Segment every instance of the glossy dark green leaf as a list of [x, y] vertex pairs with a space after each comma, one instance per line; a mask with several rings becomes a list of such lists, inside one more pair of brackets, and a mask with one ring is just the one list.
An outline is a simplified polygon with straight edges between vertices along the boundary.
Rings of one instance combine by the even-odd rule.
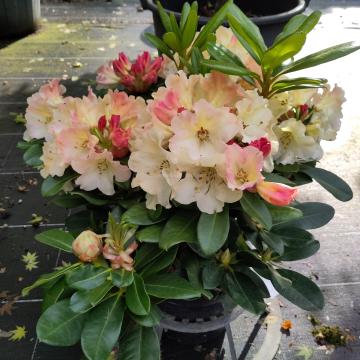
[[217, 252], [224, 244], [228, 236], [230, 226], [229, 219], [229, 210], [227, 206], [225, 206], [222, 212], [212, 214], [202, 213], [198, 222], [197, 229], [197, 233], [198, 241], [202, 251], [207, 255], [211, 255]]
[[142, 316], [140, 316], [130, 313], [131, 318], [136, 321], [139, 325], [147, 327], [153, 327], [158, 325], [159, 324], [162, 317], [161, 311], [159, 309], [156, 305], [152, 304], [150, 310], [149, 314]]
[[81, 335], [81, 347], [88, 360], [103, 360], [108, 358], [114, 346], [118, 340], [120, 334], [125, 308], [120, 296], [113, 296], [99, 305], [91, 312], [84, 325], [84, 328]]
[[187, 299], [196, 298], [201, 296], [201, 291], [192, 287], [188, 281], [179, 276], [175, 274], [170, 273], [168, 274], [162, 274], [153, 276], [147, 279], [145, 284], [146, 290], [149, 295], [164, 299]]
[[341, 201], [348, 201], [352, 199], [353, 193], [349, 185], [343, 180], [332, 172], [325, 170], [320, 168], [303, 165], [301, 167], [301, 171], [311, 177], [315, 180], [324, 188], [328, 191], [336, 198]]
[[74, 195], [76, 195], [81, 197], [87, 201], [90, 204], [98, 206], [102, 206], [108, 204], [109, 202], [109, 198], [105, 198], [104, 196], [97, 196], [88, 192], [76, 191], [74, 191], [69, 194]]
[[178, 211], [175, 215], [170, 218], [166, 223], [161, 234], [159, 244], [160, 248], [167, 250], [171, 247], [177, 244], [185, 242], [186, 243], [193, 243], [197, 241], [197, 230], [196, 226], [198, 218], [196, 214], [190, 211]]
[[276, 68], [280, 65], [286, 60], [289, 59], [298, 53], [302, 48], [305, 43], [306, 39], [306, 33], [302, 32], [297, 32], [287, 36], [275, 44], [264, 53], [261, 63], [266, 72]]
[[298, 209], [293, 207], [287, 206], [282, 206], [282, 207], [270, 205], [271, 204], [266, 204], [267, 207], [270, 212], [271, 213], [273, 226], [283, 224], [292, 220], [298, 219], [302, 217], [302, 211]]
[[65, 292], [67, 287], [66, 283], [64, 279], [60, 279], [60, 280], [56, 282], [53, 286], [45, 291], [45, 293], [43, 301], [41, 306], [42, 312], [46, 311], [49, 307], [58, 302], [61, 297]]
[[319, 289], [317, 285], [308, 278], [296, 272], [290, 270], [280, 269], [278, 271], [280, 275], [292, 281], [291, 286], [284, 288], [276, 282], [272, 282], [277, 291], [288, 300], [303, 309], [307, 311], [314, 311], [321, 310], [324, 305], [324, 299], [320, 289]]
[[120, 360], [160, 360], [160, 343], [154, 328], [148, 327], [144, 327], [137, 324], [131, 328], [131, 329], [127, 334], [122, 340], [119, 345], [120, 351]]
[[114, 270], [111, 272], [111, 276], [112, 282], [116, 287], [121, 288], [127, 287], [133, 283], [134, 278], [133, 273], [132, 271], [128, 271], [124, 269], [117, 269], [119, 270]]
[[30, 147], [29, 146], [23, 155], [23, 159], [26, 164], [35, 167], [41, 166], [42, 164], [42, 160], [41, 162], [40, 158], [42, 155], [42, 144], [37, 143], [33, 143]]
[[272, 226], [272, 218], [270, 213], [264, 202], [259, 197], [257, 194], [250, 193], [248, 192], [244, 192], [242, 197], [240, 201], [242, 207], [246, 214], [252, 219], [263, 226], [265, 229], [270, 230]]
[[335, 211], [330, 205], [322, 203], [316, 202], [306, 202], [293, 206], [302, 211], [303, 215], [301, 218], [280, 225], [277, 227], [287, 227], [291, 226], [298, 227], [305, 229], [313, 229], [321, 227], [325, 225], [334, 217]]
[[255, 271], [250, 268], [246, 267], [242, 267], [241, 270], [237, 271], [238, 272], [242, 273], [249, 277], [253, 282], [254, 283], [261, 294], [262, 298], [269, 298], [270, 296], [270, 292], [269, 294], [268, 288], [265, 284], [262, 278], [258, 276], [258, 275]]
[[260, 234], [261, 239], [268, 245], [270, 249], [274, 250], [276, 252], [280, 255], [282, 255], [284, 251], [284, 243], [281, 237], [274, 233], [266, 231], [261, 231]]
[[140, 272], [143, 268], [153, 261], [162, 254], [157, 244], [145, 243], [137, 250], [135, 257], [135, 267], [136, 271]]
[[360, 46], [355, 44], [354, 42], [346, 42], [348, 43], [339, 44], [309, 55], [303, 58], [297, 60], [279, 69], [278, 74], [284, 74], [301, 70], [319, 65], [324, 63], [329, 62], [348, 55], [360, 49]]
[[64, 194], [60, 194], [56, 195], [52, 200], [51, 198], [51, 203], [55, 204], [55, 205], [70, 209], [73, 208], [83, 205], [84, 205], [88, 202], [87, 201], [81, 197], [73, 195], [72, 195], [68, 193]]
[[140, 276], [135, 273], [134, 276], [134, 280], [132, 284], [127, 288], [126, 295], [126, 304], [130, 311], [137, 315], [143, 316], [148, 314], [150, 310], [150, 299], [145, 289], [143, 280]]
[[148, 209], [146, 208], [145, 203], [137, 203], [130, 208], [124, 213], [122, 217], [122, 221], [125, 222], [136, 225], [150, 225], [161, 222], [162, 221], [166, 219], [166, 214], [163, 212], [159, 218], [155, 219], [150, 217], [150, 213]]
[[72, 271], [81, 265], [79, 264], [81, 263], [76, 263], [58, 270], [51, 273], [41, 275], [33, 284], [27, 287], [22, 290], [22, 296], [27, 296], [31, 290], [32, 290], [37, 287], [43, 286], [48, 283], [57, 279], [63, 276], [67, 273]]
[[239, 305], [245, 309], [255, 314], [259, 314], [265, 311], [266, 306], [263, 300], [263, 297], [256, 284], [247, 276], [243, 274], [239, 273], [227, 273], [225, 276], [225, 283], [227, 292], [234, 301]]
[[290, 247], [301, 247], [305, 244], [314, 240], [313, 235], [309, 232], [305, 230], [300, 228], [296, 228], [291, 225], [290, 227], [279, 228], [277, 229], [273, 229], [272, 232], [276, 234], [282, 238], [285, 244], [285, 246]]
[[83, 327], [84, 322], [86, 318], [86, 314], [74, 313], [69, 306], [69, 298], [56, 303], [47, 309], [41, 316], [37, 323], [36, 330], [37, 335], [40, 341], [52, 346], [70, 346], [74, 345], [79, 341]]
[[295, 183], [287, 178], [276, 173], [263, 173], [264, 176], [266, 181], [280, 183], [291, 186], [295, 186]]
[[146, 265], [142, 270], [141, 273], [142, 273], [144, 278], [150, 276], [168, 268], [174, 263], [177, 254], [178, 248], [179, 247], [175, 246], [173, 247], [167, 251], [159, 251], [159, 255], [151, 262]]
[[208, 35], [212, 33], [223, 23], [230, 8], [232, 4], [232, 0], [230, 0], [225, 3], [207, 23], [201, 30], [193, 44], [194, 47], [202, 48], [203, 45], [206, 44], [207, 38], [208, 40]]
[[74, 241], [74, 237], [69, 233], [59, 229], [51, 229], [36, 235], [35, 238], [38, 241], [42, 243], [58, 249], [62, 250], [66, 252], [72, 253], [72, 242]]
[[41, 192], [42, 196], [47, 197], [53, 196], [60, 192], [65, 184], [65, 183], [74, 179], [79, 175], [77, 174], [70, 173], [61, 177], [47, 177], [43, 182], [41, 186]]
[[173, 58], [172, 53], [170, 49], [166, 44], [165, 42], [164, 42], [159, 38], [153, 34], [151, 33], [145, 33], [145, 35], [144, 35], [147, 40], [159, 50], [159, 52], [166, 55], [170, 58]]
[[214, 262], [210, 262], [206, 264], [205, 265], [202, 270], [202, 280], [204, 288], [205, 289], [212, 290], [220, 286], [220, 285], [225, 274], [225, 273], [222, 267], [220, 267], [218, 263]]
[[136, 233], [136, 237], [138, 241], [148, 243], [159, 243], [162, 230], [163, 230], [164, 225], [160, 224], [157, 224], [149, 226], [143, 228]]
[[72, 272], [67, 274], [66, 279], [68, 285], [72, 288], [79, 290], [90, 290], [95, 288], [103, 284], [109, 276], [111, 270], [110, 268], [96, 267], [92, 265], [86, 265], [79, 268]]
[[304, 259], [309, 257], [313, 255], [320, 249], [320, 245], [319, 241], [315, 240], [310, 242], [306, 243], [301, 247], [286, 247], [284, 248], [284, 252], [280, 258], [280, 260], [285, 261], [294, 261]]

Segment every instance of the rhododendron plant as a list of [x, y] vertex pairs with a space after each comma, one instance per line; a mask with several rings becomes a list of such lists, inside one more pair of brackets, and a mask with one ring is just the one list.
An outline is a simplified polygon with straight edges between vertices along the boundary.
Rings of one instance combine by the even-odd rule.
[[[56, 204], [72, 210], [65, 222], [67, 229], [52, 229], [35, 236], [38, 241], [75, 255], [73, 263], [42, 276], [32, 285], [23, 290], [24, 295], [37, 286], [42, 286], [45, 292], [44, 311], [37, 325], [38, 339], [51, 345], [70, 346], [80, 341], [85, 355], [90, 360], [108, 359], [117, 343], [120, 359], [145, 360], [132, 355], [129, 349], [141, 346], [155, 359], [160, 359], [160, 344], [154, 329], [161, 319], [162, 302], [168, 300], [189, 300], [201, 297], [234, 303], [251, 312], [260, 313], [267, 309], [263, 298], [269, 295], [262, 278], [268, 278], [280, 294], [303, 309], [311, 311], [321, 308], [324, 302], [320, 289], [307, 277], [286, 268], [287, 262], [307, 258], [319, 250], [320, 244], [307, 230], [325, 225], [335, 214], [331, 206], [316, 202], [299, 202], [307, 187], [302, 186], [315, 180], [339, 200], [348, 201], [353, 197], [350, 187], [336, 175], [317, 166], [323, 154], [322, 141], [333, 141], [340, 128], [344, 91], [338, 86], [331, 87], [326, 80], [288, 75], [346, 55], [360, 48], [348, 42], [298, 59], [307, 34], [320, 19], [319, 12], [297, 17], [277, 37], [271, 47], [266, 46], [257, 27], [229, 0], [207, 25], [197, 32], [197, 4], [185, 5], [180, 25], [159, 6], [166, 33], [162, 39], [148, 33], [148, 40], [159, 49], [159, 56], [152, 58], [146, 51], [133, 62], [121, 51], [118, 58], [98, 69], [97, 80], [101, 90], [89, 88], [87, 96], [75, 97], [65, 94], [65, 87], [56, 79], [44, 85], [28, 99], [24, 141], [18, 144], [25, 152], [24, 158], [28, 165], [38, 168], [43, 178], [42, 193]], [[299, 296], [298, 289], [310, 289]], [[226, 20], [231, 28], [220, 26]]]

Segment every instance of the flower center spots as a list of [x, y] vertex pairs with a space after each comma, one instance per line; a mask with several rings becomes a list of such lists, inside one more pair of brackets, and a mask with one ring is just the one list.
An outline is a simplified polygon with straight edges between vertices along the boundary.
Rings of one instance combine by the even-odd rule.
[[105, 172], [108, 168], [109, 167], [108, 163], [106, 159], [105, 159], [98, 161], [97, 166], [97, 167], [99, 174], [101, 174]]
[[287, 131], [283, 133], [280, 139], [280, 140], [282, 144], [285, 149], [289, 146], [293, 139], [292, 133]]
[[205, 130], [201, 125], [201, 128], [197, 131], [197, 135], [198, 139], [202, 142], [207, 141], [209, 138], [209, 132], [206, 128]]
[[201, 181], [205, 182], [206, 185], [209, 185], [215, 180], [216, 176], [216, 172], [215, 168], [206, 168], [200, 172], [200, 176], [199, 176], [198, 180]]
[[168, 160], [163, 160], [161, 164], [160, 165], [160, 171], [165, 170], [163, 169], [168, 169], [170, 166], [170, 164]]
[[249, 182], [249, 180], [248, 173], [242, 168], [241, 168], [237, 171], [236, 176], [237, 181], [243, 184], [247, 182]]
[[52, 117], [50, 116], [46, 116], [44, 122], [45, 125], [47, 125], [52, 122]]

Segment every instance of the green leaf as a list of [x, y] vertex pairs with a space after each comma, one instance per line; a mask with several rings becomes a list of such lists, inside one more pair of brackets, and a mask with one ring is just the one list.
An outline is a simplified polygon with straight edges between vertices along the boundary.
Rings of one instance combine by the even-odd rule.
[[82, 349], [87, 358], [91, 360], [104, 360], [108, 358], [114, 346], [117, 342], [120, 334], [125, 308], [124, 304], [119, 295], [110, 298], [101, 304], [92, 311], [86, 321], [81, 336], [81, 343]]
[[224, 276], [224, 272], [223, 268], [219, 266], [220, 265], [215, 262], [209, 262], [203, 267], [202, 272], [202, 280], [204, 288], [205, 289], [212, 290], [220, 286], [221, 283]]
[[74, 237], [80, 234], [84, 229], [91, 228], [91, 221], [90, 217], [91, 213], [89, 210], [85, 210], [81, 211], [75, 212], [68, 216], [65, 220], [65, 226], [66, 228]]
[[276, 173], [263, 173], [264, 176], [266, 181], [273, 182], [275, 182], [285, 184], [291, 186], [295, 186], [295, 183], [287, 178], [280, 175]]
[[207, 50], [210, 55], [216, 60], [229, 62], [240, 67], [246, 68], [245, 67], [243, 63], [239, 57], [223, 46], [218, 44], [208, 43], [207, 46]]
[[334, 209], [330, 205], [322, 203], [316, 202], [307, 202], [293, 206], [302, 211], [303, 215], [301, 218], [287, 222], [286, 224], [282, 224], [277, 227], [287, 227], [291, 226], [298, 227], [305, 229], [313, 229], [321, 227], [327, 224], [333, 217], [335, 213]]
[[298, 78], [287, 79], [283, 79], [279, 80], [272, 84], [271, 89], [272, 92], [281, 89], [288, 89], [289, 87], [304, 86], [320, 87], [324, 87], [327, 82], [327, 79], [319, 78], [298, 77]]
[[51, 198], [51, 203], [52, 203], [58, 206], [66, 208], [74, 208], [83, 205], [87, 204], [86, 200], [78, 196], [72, 195], [68, 193], [64, 194], [59, 194], [52, 199]]
[[172, 53], [170, 49], [166, 44], [166, 43], [162, 41], [162, 40], [153, 34], [151, 33], [145, 33], [145, 38], [153, 45], [158, 49], [160, 53], [162, 53], [166, 55], [170, 58], [172, 59], [173, 57]]
[[196, 39], [194, 42], [193, 47], [196, 47], [200, 49], [205, 45], [208, 38], [208, 35], [212, 33], [223, 23], [230, 8], [232, 4], [232, 0], [230, 0], [225, 3], [211, 18], [207, 23], [201, 30]]
[[306, 277], [296, 272], [290, 270], [280, 269], [278, 271], [280, 275], [292, 281], [292, 286], [284, 288], [279, 284], [275, 281], [273, 281], [273, 285], [278, 292], [288, 300], [303, 309], [307, 311], [314, 311], [321, 310], [324, 305], [324, 299], [321, 291], [316, 284]]
[[76, 344], [80, 339], [81, 334], [84, 322], [86, 318], [86, 314], [74, 313], [69, 307], [69, 299], [65, 299], [55, 304], [48, 308], [41, 316], [37, 323], [36, 330], [37, 335], [40, 341], [52, 346], [71, 346]]
[[79, 175], [75, 174], [71, 173], [72, 174], [65, 175], [61, 177], [47, 177], [43, 182], [41, 186], [41, 192], [42, 196], [47, 197], [53, 196], [60, 192], [65, 184], [66, 183], [74, 179]]
[[190, 211], [178, 211], [175, 215], [170, 218], [166, 223], [161, 234], [159, 244], [160, 248], [167, 250], [173, 246], [182, 242], [189, 243], [193, 243], [197, 241], [197, 229], [196, 231], [197, 215]]
[[198, 24], [198, 16], [196, 11], [192, 9], [191, 10], [184, 26], [181, 41], [181, 45], [182, 49], [187, 49], [192, 42], [196, 33]]
[[307, 34], [313, 29], [320, 19], [321, 15], [321, 11], [314, 11], [308, 16], [301, 14], [292, 17], [289, 21], [285, 26], [283, 30], [275, 39], [274, 44], [278, 43], [281, 40], [287, 36], [297, 31], [301, 31]]
[[161, 224], [156, 224], [154, 225], [148, 226], [136, 232], [136, 237], [138, 241], [148, 243], [159, 243], [161, 234], [162, 231], [164, 226]]
[[156, 219], [150, 217], [150, 212], [151, 211], [146, 208], [145, 203], [138, 203], [134, 205], [124, 213], [122, 217], [122, 221], [125, 222], [136, 225], [150, 225], [161, 222], [162, 221], [166, 219], [166, 214], [162, 212], [161, 216]]
[[127, 288], [126, 295], [126, 304], [130, 310], [132, 312], [137, 315], [143, 316], [148, 314], [150, 310], [150, 299], [145, 289], [143, 280], [140, 276], [135, 273], [134, 276], [134, 282]]
[[100, 286], [88, 291], [81, 290], [76, 292], [71, 296], [70, 301], [70, 307], [72, 311], [77, 312], [85, 312], [89, 310], [103, 300], [106, 295], [111, 289], [114, 286], [111, 282], [107, 281]]
[[52, 230], [48, 230], [36, 235], [35, 238], [38, 241], [42, 243], [67, 252], [72, 253], [72, 242], [74, 241], [74, 237], [69, 233], [59, 229], [50, 229]]
[[42, 165], [42, 160], [41, 162], [40, 158], [42, 155], [42, 144], [38, 143], [34, 143], [29, 146], [23, 155], [23, 159], [26, 164], [35, 167], [37, 167]]
[[78, 290], [90, 290], [95, 288], [103, 284], [106, 280], [111, 270], [110, 268], [96, 267], [92, 265], [85, 265], [68, 274], [66, 278], [67, 280], [67, 284], [71, 287]]
[[178, 248], [176, 245], [175, 247], [173, 247], [168, 251], [160, 251], [159, 254], [153, 261], [149, 263], [142, 269], [141, 273], [142, 273], [144, 278], [152, 275], [161, 271], [162, 270], [166, 269], [171, 265], [174, 263], [177, 254]]
[[136, 321], [139, 325], [147, 327], [153, 327], [159, 324], [162, 316], [161, 312], [157, 306], [153, 304], [152, 303], [149, 314], [142, 316], [140, 316], [130, 313], [131, 318]]
[[[192, 8], [189, 3], [185, 2], [182, 9], [180, 23], [180, 31], [183, 32], [183, 30], [190, 12], [191, 8]], [[198, 7], [194, 8], [195, 13], [197, 14], [197, 8]], [[195, 3], [191, 4], [194, 5], [194, 4]]]
[[57, 281], [51, 288], [46, 290], [44, 298], [41, 306], [42, 312], [46, 311], [49, 307], [58, 302], [58, 301], [65, 292], [65, 291], [67, 287], [66, 283], [64, 279], [60, 279], [62, 280]]
[[146, 279], [145, 285], [147, 293], [152, 296], [165, 299], [190, 299], [202, 296], [201, 295], [201, 291], [192, 287], [189, 282], [179, 276], [175, 274], [160, 274]]
[[360, 46], [355, 44], [354, 42], [348, 42], [327, 48], [318, 52], [311, 54], [305, 57], [295, 61], [281, 68], [277, 71], [277, 75], [284, 74], [301, 70], [319, 65], [328, 62], [332, 61], [350, 54], [360, 49]]
[[297, 209], [293, 207], [285, 206], [280, 207], [278, 206], [273, 206], [270, 204], [266, 204], [266, 205], [270, 212], [272, 217], [273, 226], [283, 224], [292, 220], [301, 218], [303, 214], [302, 214], [301, 210]]
[[121, 288], [127, 287], [133, 283], [134, 279], [134, 275], [132, 271], [128, 271], [124, 269], [120, 269], [118, 270], [112, 270], [111, 275], [112, 282], [116, 287]]
[[181, 50], [181, 45], [177, 36], [174, 32], [168, 32], [163, 35], [163, 40], [169, 47], [177, 52], [180, 52]]
[[275, 229], [271, 231], [281, 237], [287, 247], [301, 247], [306, 244], [306, 243], [311, 242], [314, 240], [313, 235], [309, 232], [303, 229], [290, 226], [292, 227], [287, 227]]
[[163, 7], [160, 1], [157, 1], [157, 6], [161, 21], [166, 31], [172, 31], [172, 28], [169, 15], [168, 14]]
[[320, 242], [315, 240], [310, 242], [306, 243], [301, 247], [285, 247], [284, 252], [280, 258], [280, 260], [285, 261], [292, 261], [304, 259], [309, 257], [313, 255], [320, 249]]
[[157, 257], [161, 256], [162, 253], [157, 244], [144, 243], [136, 252], [135, 259], [135, 267], [136, 271], [140, 272], [142, 269], [150, 263], [154, 261]]
[[136, 324], [127, 334], [122, 340], [119, 345], [120, 351], [120, 360], [160, 360], [160, 343], [154, 328], [148, 327], [144, 327]]
[[252, 219], [262, 225], [265, 229], [270, 230], [272, 226], [272, 218], [270, 213], [264, 202], [255, 194], [247, 192], [244, 192], [242, 197], [240, 201], [242, 207], [246, 214]]
[[316, 180], [320, 185], [328, 191], [336, 198], [341, 201], [348, 201], [352, 199], [353, 193], [350, 187], [346, 182], [336, 175], [329, 171], [320, 168], [307, 166], [302, 164], [301, 168], [301, 172], [302, 172]]
[[197, 235], [200, 246], [205, 255], [211, 255], [217, 252], [224, 244], [228, 236], [230, 226], [229, 219], [229, 210], [228, 206], [225, 206], [222, 212], [212, 214], [202, 213], [198, 222], [197, 229]]
[[261, 63], [266, 72], [268, 72], [276, 68], [280, 65], [286, 60], [292, 57], [300, 51], [305, 43], [306, 39], [306, 33], [302, 32], [297, 32], [292, 34], [291, 34], [281, 40], [266, 51], [263, 56]]
[[252, 72], [246, 69], [234, 64], [230, 63], [222, 62], [215, 60], [207, 60], [203, 59], [205, 60], [201, 60], [201, 64], [204, 66], [217, 71], [221, 72], [225, 74], [238, 76], [244, 78], [244, 81], [245, 80], [251, 84], [255, 84], [254, 80], [251, 78], [254, 76]]
[[239, 305], [245, 309], [255, 314], [259, 314], [265, 311], [266, 306], [263, 300], [262, 294], [259, 290], [256, 284], [247, 276], [243, 274], [239, 273], [227, 273], [225, 276], [225, 284], [228, 295]]
[[265, 231], [260, 232], [260, 234], [261, 239], [269, 246], [269, 247], [280, 255], [282, 255], [284, 251], [284, 243], [281, 237], [273, 233]]
[[98, 206], [102, 206], [108, 204], [109, 202], [109, 198], [106, 198], [102, 196], [97, 196], [88, 192], [74, 191], [69, 194], [74, 195], [76, 195], [81, 197], [87, 201], [90, 204]]
[[73, 270], [77, 267], [81, 265], [80, 263], [76, 263], [58, 270], [51, 273], [41, 275], [32, 285], [27, 287], [22, 290], [22, 295], [23, 297], [28, 295], [34, 288], [42, 286], [60, 277]]

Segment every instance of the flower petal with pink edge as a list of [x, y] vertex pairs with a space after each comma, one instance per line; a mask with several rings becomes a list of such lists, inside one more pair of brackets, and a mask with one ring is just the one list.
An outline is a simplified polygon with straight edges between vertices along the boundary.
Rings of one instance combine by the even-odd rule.
[[235, 143], [234, 144], [228, 145], [225, 152], [226, 178], [228, 187], [233, 190], [244, 190], [252, 187], [263, 179], [261, 172], [263, 165], [263, 157], [261, 152], [253, 146], [248, 146], [243, 148]]
[[256, 185], [256, 189], [259, 195], [265, 200], [269, 203], [276, 206], [286, 206], [290, 204], [295, 198], [298, 192], [298, 189], [283, 184], [271, 182], [262, 181]]
[[97, 70], [97, 74], [96, 81], [99, 85], [114, 85], [119, 84], [120, 80], [120, 77], [116, 75], [116, 74], [113, 67], [112, 62], [110, 62], [102, 66]]

